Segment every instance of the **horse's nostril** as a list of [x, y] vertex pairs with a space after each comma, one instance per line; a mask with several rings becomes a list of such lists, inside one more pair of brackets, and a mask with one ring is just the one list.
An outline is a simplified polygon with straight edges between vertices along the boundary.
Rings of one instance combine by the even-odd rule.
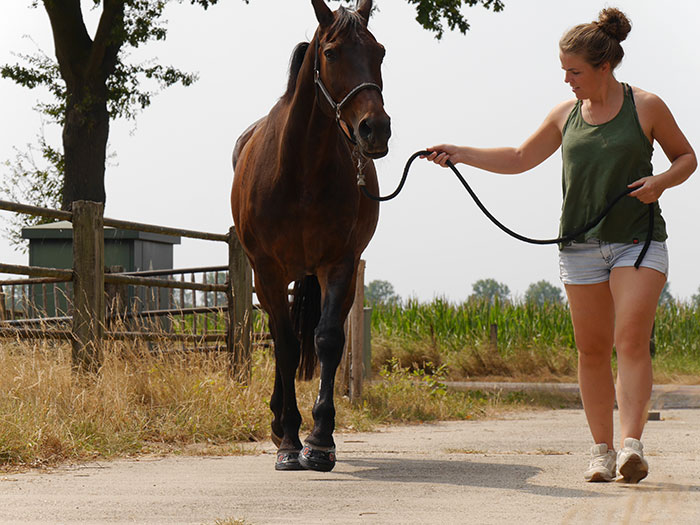
[[364, 119], [360, 124], [358, 129], [360, 137], [364, 140], [369, 140], [372, 134], [372, 128], [369, 123], [369, 119]]

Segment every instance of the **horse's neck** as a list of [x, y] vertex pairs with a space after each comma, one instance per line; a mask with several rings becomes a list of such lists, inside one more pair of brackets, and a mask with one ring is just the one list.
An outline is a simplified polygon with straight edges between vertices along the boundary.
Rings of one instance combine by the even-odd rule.
[[313, 80], [313, 55], [306, 56], [306, 61], [299, 73], [299, 77], [294, 95], [290, 99], [287, 117], [282, 130], [280, 153], [281, 160], [287, 159], [317, 164], [318, 155], [328, 154], [337, 155], [338, 150], [344, 152], [346, 148], [338, 148], [337, 143], [344, 140], [336, 121], [321, 109], [317, 100], [316, 87]]

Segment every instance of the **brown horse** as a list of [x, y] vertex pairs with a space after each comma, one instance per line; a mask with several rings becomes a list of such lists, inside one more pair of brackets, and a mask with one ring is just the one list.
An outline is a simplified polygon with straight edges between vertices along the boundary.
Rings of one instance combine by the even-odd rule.
[[[379, 188], [372, 160], [387, 155], [391, 121], [383, 108], [381, 66], [385, 50], [366, 28], [373, 1], [361, 0], [355, 12], [342, 7], [333, 13], [323, 0], [311, 0], [319, 25], [311, 42], [299, 44], [292, 55], [287, 91], [269, 113], [244, 132], [235, 145], [233, 160], [235, 174], [231, 202], [237, 233], [255, 272], [255, 290], [262, 306], [268, 314], [276, 361], [276, 377], [270, 405], [273, 414], [272, 437], [278, 447], [275, 469], [331, 471], [335, 464], [335, 410], [333, 398], [335, 375], [344, 349], [344, 323], [352, 305], [359, 258], [374, 233], [378, 218], [378, 204], [361, 195], [356, 182], [361, 169], [368, 189], [376, 194]], [[295, 395], [295, 377], [299, 366], [307, 379], [313, 372], [317, 357], [320, 364], [320, 388], [313, 410], [314, 426], [303, 447], [298, 435], [301, 421]], [[294, 301], [290, 309], [287, 286], [295, 281]]]

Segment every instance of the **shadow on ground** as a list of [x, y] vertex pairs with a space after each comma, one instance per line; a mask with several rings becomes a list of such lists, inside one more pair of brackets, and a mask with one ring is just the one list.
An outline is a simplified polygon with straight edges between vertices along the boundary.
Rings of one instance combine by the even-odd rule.
[[[369, 458], [367, 459], [345, 459], [343, 462], [357, 468], [357, 471], [348, 472], [347, 475], [361, 480], [410, 483], [447, 484], [457, 486], [516, 490], [525, 493], [565, 498], [596, 497], [600, 495], [583, 490], [533, 484], [529, 480], [544, 470], [530, 465], [507, 464], [457, 460], [406, 459], [380, 458]], [[319, 481], [328, 482], [328, 478], [319, 478]]]

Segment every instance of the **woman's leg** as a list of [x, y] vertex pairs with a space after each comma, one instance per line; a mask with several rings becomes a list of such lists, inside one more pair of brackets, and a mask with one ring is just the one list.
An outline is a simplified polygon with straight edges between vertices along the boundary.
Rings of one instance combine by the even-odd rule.
[[608, 282], [598, 284], [565, 286], [568, 298], [578, 352], [579, 386], [586, 416], [595, 444], [606, 443], [610, 450], [614, 449], [613, 442], [613, 413], [615, 398], [615, 389], [611, 366], [611, 359], [614, 336], [615, 318], [613, 299]]
[[610, 288], [614, 302], [615, 316], [615, 329], [614, 338], [618, 365], [617, 388], [617, 398], [621, 427], [621, 441], [629, 437], [640, 439], [647, 419], [648, 404], [651, 396], [652, 382], [652, 370], [649, 343], [658, 301], [666, 279], [665, 274], [649, 268], [620, 267], [612, 270], [610, 278]]

